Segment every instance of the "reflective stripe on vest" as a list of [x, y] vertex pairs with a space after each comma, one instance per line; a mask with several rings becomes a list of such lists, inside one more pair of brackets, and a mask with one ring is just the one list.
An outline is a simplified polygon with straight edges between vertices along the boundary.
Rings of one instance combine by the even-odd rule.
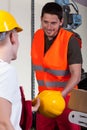
[[42, 71], [47, 72], [56, 76], [66, 76], [70, 74], [69, 70], [56, 70], [45, 68], [44, 68], [41, 66], [39, 66], [33, 65], [34, 70], [37, 71]]
[[54, 88], [59, 87], [65, 87], [67, 83], [68, 82], [62, 82], [54, 81], [56, 82], [52, 81], [49, 81], [51, 82], [45, 81], [45, 82], [42, 80], [37, 80], [39, 86], [45, 86], [49, 88], [49, 87], [53, 87], [51, 88], [56, 87]]
[[[44, 67], [40, 66], [33, 65], [34, 70], [37, 71], [39, 71], [50, 72], [48, 73], [52, 74], [56, 76], [68, 76], [66, 75], [70, 74], [68, 70], [62, 71], [64, 70], [51, 70], [47, 68], [42, 68]], [[37, 80], [39, 86], [45, 86], [49, 88], [50, 87], [65, 87], [67, 83], [68, 82], [66, 82], [62, 81], [64, 82], [52, 81], [48, 81], [50, 82], [46, 81], [44, 83], [44, 80]]]

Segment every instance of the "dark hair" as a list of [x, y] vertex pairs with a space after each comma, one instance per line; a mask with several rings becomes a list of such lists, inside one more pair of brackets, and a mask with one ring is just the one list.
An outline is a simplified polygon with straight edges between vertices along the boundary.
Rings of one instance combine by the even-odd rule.
[[47, 3], [43, 6], [41, 16], [42, 18], [45, 13], [57, 15], [60, 20], [62, 19], [63, 15], [62, 7], [58, 4], [54, 2], [51, 2]]

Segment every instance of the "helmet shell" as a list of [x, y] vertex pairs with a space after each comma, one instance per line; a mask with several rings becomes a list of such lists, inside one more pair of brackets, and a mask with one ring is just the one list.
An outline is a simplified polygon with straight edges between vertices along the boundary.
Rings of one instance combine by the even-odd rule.
[[[61, 115], [65, 107], [65, 101], [61, 94], [61, 92], [57, 91], [49, 90], [45, 90], [43, 91], [35, 98], [39, 97], [40, 99], [40, 103], [39, 112], [45, 116], [48, 117], [53, 118], [57, 116]], [[33, 100], [33, 103], [35, 103], [35, 100], [37, 99]]]
[[2, 10], [0, 10], [0, 32], [6, 32], [12, 30], [16, 28], [17, 30], [17, 32], [19, 32], [23, 30], [18, 24], [15, 19], [9, 12]]

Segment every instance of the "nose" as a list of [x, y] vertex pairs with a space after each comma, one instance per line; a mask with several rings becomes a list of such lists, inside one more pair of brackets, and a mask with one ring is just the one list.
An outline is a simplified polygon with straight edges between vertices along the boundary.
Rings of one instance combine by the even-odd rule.
[[47, 25], [47, 29], [51, 29], [51, 23], [48, 23]]

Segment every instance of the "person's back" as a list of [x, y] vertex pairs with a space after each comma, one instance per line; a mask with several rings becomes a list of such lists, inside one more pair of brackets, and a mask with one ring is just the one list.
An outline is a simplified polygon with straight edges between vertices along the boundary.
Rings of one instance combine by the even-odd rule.
[[[2, 114], [1, 119], [2, 117], [2, 119], [6, 117], [7, 117], [7, 111], [10, 109], [8, 109], [10, 106], [10, 102], [12, 105], [11, 115], [10, 119], [14, 128], [20, 130], [21, 130], [20, 126], [19, 125], [21, 115], [21, 111], [22, 107], [21, 100], [20, 90], [18, 84], [16, 73], [14, 68], [9, 64], [8, 63], [1, 60], [0, 61], [0, 114], [1, 116], [1, 111], [3, 113], [4, 112], [5, 115]], [[3, 105], [2, 104], [3, 109], [3, 112], [2, 111], [2, 110], [1, 105], [2, 103], [6, 103], [4, 108]], [[6, 102], [5, 100], [7, 100], [7, 104]]]
[[[16, 60], [17, 56], [18, 49], [19, 45], [18, 32], [22, 31], [22, 29], [17, 23], [15, 19], [9, 12], [2, 10], [0, 10], [0, 130], [22, 130], [20, 126], [20, 122], [22, 113], [22, 102], [20, 88], [18, 81], [18, 80], [15, 68], [10, 64], [12, 60]], [[39, 98], [37, 102], [33, 108], [31, 104], [29, 107], [30, 107], [30, 112], [32, 115], [32, 111], [37, 111], [40, 104]], [[32, 120], [31, 118], [30, 120]]]
[[18, 32], [22, 31], [22, 28], [20, 27], [19, 26], [12, 15], [10, 13], [3, 10], [0, 10], [0, 53], [1, 51], [0, 56], [0, 129], [3, 130], [14, 130], [16, 129], [21, 130], [19, 123], [20, 121], [22, 106], [21, 102], [21, 98], [19, 86], [17, 79], [16, 71], [15, 70], [10, 64], [11, 60], [15, 60], [17, 56], [17, 52], [19, 44], [18, 37], [17, 31]]

